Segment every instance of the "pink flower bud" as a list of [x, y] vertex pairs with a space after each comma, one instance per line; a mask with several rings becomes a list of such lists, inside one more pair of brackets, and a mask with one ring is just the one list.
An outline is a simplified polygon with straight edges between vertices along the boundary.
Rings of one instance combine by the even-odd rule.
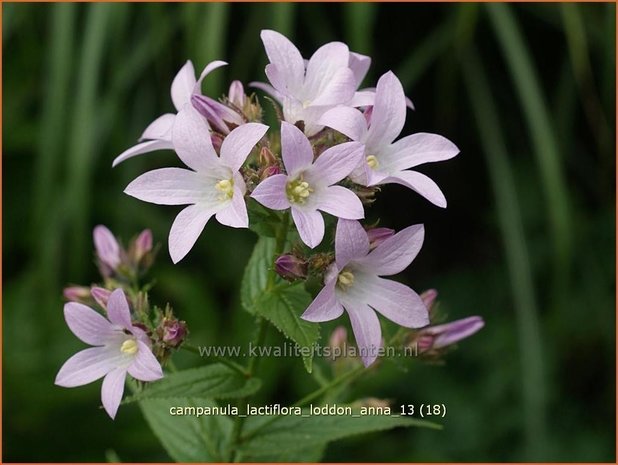
[[174, 318], [164, 318], [162, 322], [162, 326], [163, 332], [162, 339], [165, 344], [169, 347], [175, 348], [179, 346], [183, 342], [185, 337], [187, 333], [186, 323], [184, 321], [180, 321]]
[[262, 147], [260, 151], [258, 161], [261, 166], [265, 166], [276, 165], [277, 163], [277, 159], [270, 149], [267, 147]]
[[260, 179], [261, 181], [267, 178], [281, 173], [281, 169], [276, 165], [270, 165], [272, 166], [268, 166], [263, 169], [260, 175]]
[[388, 228], [380, 227], [378, 228], [373, 228], [368, 230], [367, 233], [371, 249], [376, 247], [387, 239], [391, 237], [395, 234], [395, 230]]
[[453, 344], [474, 334], [484, 327], [484, 322], [482, 318], [478, 316], [473, 316], [440, 325], [427, 327], [421, 330], [418, 334], [416, 340], [420, 352], [424, 352], [433, 349], [439, 349]]
[[103, 308], [107, 308], [107, 303], [112, 291], [99, 287], [93, 287], [90, 291], [90, 293], [97, 303]]
[[343, 348], [347, 342], [347, 329], [343, 326], [337, 326], [333, 331], [329, 339], [329, 346], [332, 348]]
[[234, 80], [231, 84], [229, 89], [228, 96], [229, 101], [235, 106], [239, 109], [242, 110], [244, 106], [246, 101], [246, 97], [242, 83], [238, 80]]
[[429, 289], [429, 290], [424, 291], [420, 296], [428, 311], [431, 312], [438, 294], [437, 290], [433, 289]]
[[144, 256], [152, 250], [153, 242], [153, 238], [151, 229], [146, 229], [139, 234], [134, 243], [134, 259], [136, 263], [140, 261]]
[[275, 271], [284, 279], [292, 281], [296, 279], [301, 279], [307, 277], [307, 265], [305, 261], [291, 254], [283, 254], [275, 260]]
[[78, 302], [88, 300], [90, 296], [90, 288], [82, 286], [70, 286], [63, 289], [63, 296], [69, 301]]
[[93, 235], [94, 242], [97, 256], [101, 265], [101, 271], [104, 276], [109, 276], [111, 271], [115, 271], [121, 262], [120, 251], [120, 247], [116, 239], [109, 229], [103, 225], [99, 225], [94, 228]]

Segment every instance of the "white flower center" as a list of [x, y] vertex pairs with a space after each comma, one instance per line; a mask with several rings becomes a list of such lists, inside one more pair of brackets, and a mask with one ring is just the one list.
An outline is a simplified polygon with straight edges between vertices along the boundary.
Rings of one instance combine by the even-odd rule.
[[132, 338], [128, 339], [123, 342], [120, 349], [122, 353], [130, 355], [134, 355], [138, 350], [138, 345], [136, 340]]
[[337, 282], [337, 286], [342, 290], [346, 290], [350, 288], [354, 283], [355, 279], [354, 274], [350, 271], [345, 269], [338, 275]]
[[232, 179], [224, 179], [219, 181], [215, 184], [215, 188], [222, 194], [219, 196], [219, 200], [223, 200], [222, 201], [231, 199], [233, 197], [234, 187], [234, 183]]
[[309, 183], [303, 180], [302, 176], [299, 178], [294, 180], [287, 183], [286, 188], [286, 193], [288, 200], [292, 203], [301, 204], [301, 205], [305, 203], [307, 199], [314, 190], [310, 187]]
[[366, 157], [366, 161], [369, 167], [373, 169], [375, 169], [379, 167], [379, 161], [375, 155], [370, 155]]

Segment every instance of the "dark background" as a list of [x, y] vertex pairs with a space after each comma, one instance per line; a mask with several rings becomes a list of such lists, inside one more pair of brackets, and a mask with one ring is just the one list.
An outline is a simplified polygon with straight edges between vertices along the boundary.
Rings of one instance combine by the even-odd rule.
[[[241, 274], [256, 237], [250, 231], [224, 229], [213, 220], [186, 259], [173, 267], [164, 244], [177, 208], [142, 203], [121, 193], [130, 180], [150, 169], [178, 162], [170, 151], [133, 159], [112, 170], [111, 160], [134, 142], [148, 123], [161, 113], [173, 110], [168, 93], [172, 78], [188, 57], [199, 71], [210, 59], [224, 59], [231, 64], [206, 78], [204, 93], [221, 96], [231, 79], [262, 80], [265, 61], [258, 30], [272, 27], [291, 37], [306, 58], [325, 41], [345, 40], [353, 50], [373, 56], [368, 86], [390, 68], [400, 77], [417, 110], [409, 113], [406, 132], [427, 131], [445, 135], [459, 146], [462, 154], [450, 161], [420, 168], [443, 188], [449, 203], [447, 210], [438, 209], [403, 187], [387, 186], [369, 216], [398, 229], [422, 221], [428, 230], [423, 251], [401, 279], [419, 291], [433, 286], [440, 291], [441, 309], [451, 320], [476, 313], [486, 319], [486, 328], [448, 356], [446, 365], [414, 364], [403, 368], [391, 363], [356, 386], [354, 392], [404, 403], [438, 402], [448, 405], [443, 431], [403, 429], [350, 439], [328, 446], [325, 461], [615, 461], [615, 4], [487, 5], [370, 4], [4, 4], [3, 9], [3, 441], [4, 461], [169, 461], [135, 406], [123, 407], [114, 423], [99, 408], [100, 383], [69, 390], [52, 385], [57, 369], [82, 345], [66, 328], [62, 315], [61, 289], [67, 282], [88, 284], [98, 279], [92, 257], [91, 228], [102, 222], [126, 240], [147, 226], [164, 246], [151, 276], [158, 281], [152, 299], [171, 302], [179, 315], [190, 323], [193, 342], [213, 345], [248, 341], [254, 324], [240, 308], [238, 294]], [[286, 403], [315, 388], [297, 359], [264, 362], [267, 385], [260, 401]], [[197, 365], [201, 360], [183, 352], [176, 359], [179, 366]]]

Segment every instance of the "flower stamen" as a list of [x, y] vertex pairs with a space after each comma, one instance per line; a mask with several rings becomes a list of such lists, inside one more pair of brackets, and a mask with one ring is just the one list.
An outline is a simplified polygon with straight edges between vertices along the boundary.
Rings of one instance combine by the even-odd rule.
[[308, 182], [304, 181], [302, 177], [294, 180], [287, 183], [286, 189], [286, 193], [288, 200], [292, 203], [301, 204], [301, 205], [305, 203], [310, 194], [314, 192], [314, 189], [311, 188]]
[[234, 183], [232, 179], [224, 179], [219, 181], [215, 184], [215, 188], [221, 193], [219, 200], [228, 200], [233, 197], [234, 187]]
[[138, 345], [136, 340], [132, 338], [128, 339], [123, 342], [120, 349], [122, 353], [130, 355], [134, 355], [138, 350]]
[[343, 270], [338, 276], [337, 281], [337, 285], [340, 289], [345, 290], [349, 289], [354, 283], [355, 279], [354, 274], [348, 270]]
[[375, 155], [370, 155], [366, 157], [366, 161], [369, 167], [373, 169], [377, 169], [379, 166], [379, 161]]

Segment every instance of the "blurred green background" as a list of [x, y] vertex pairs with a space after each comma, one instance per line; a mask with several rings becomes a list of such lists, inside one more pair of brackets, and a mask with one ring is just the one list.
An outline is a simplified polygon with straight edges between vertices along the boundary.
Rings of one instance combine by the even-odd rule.
[[[450, 161], [421, 168], [442, 186], [450, 206], [439, 210], [405, 188], [385, 188], [369, 216], [397, 228], [424, 221], [428, 233], [422, 253], [402, 278], [418, 291], [435, 286], [440, 292], [442, 310], [452, 319], [478, 313], [486, 319], [486, 328], [449, 355], [445, 366], [389, 364], [354, 387], [358, 395], [392, 399], [396, 403], [444, 402], [448, 408], [444, 431], [405, 429], [354, 438], [328, 446], [325, 461], [615, 461], [615, 4], [446, 5], [410, 4], [3, 4], [3, 343], [3, 461], [169, 461], [134, 405], [123, 407], [114, 423], [98, 408], [100, 383], [70, 390], [53, 386], [53, 379], [62, 362], [83, 346], [64, 325], [61, 292], [66, 282], [88, 284], [97, 279], [92, 253], [91, 229], [103, 222], [126, 240], [147, 226], [164, 246], [151, 276], [158, 282], [152, 297], [157, 302], [169, 301], [190, 325], [195, 343], [216, 344], [246, 342], [253, 331], [253, 322], [240, 309], [238, 294], [241, 274], [256, 237], [249, 231], [227, 230], [212, 222], [186, 259], [173, 267], [164, 242], [177, 209], [142, 203], [121, 193], [129, 181], [149, 169], [179, 163], [170, 151], [130, 160], [112, 171], [111, 160], [134, 142], [153, 118], [172, 109], [168, 86], [187, 57], [200, 69], [211, 59], [225, 59], [231, 65], [208, 76], [203, 91], [213, 96], [222, 95], [231, 79], [264, 80], [260, 29], [273, 28], [291, 37], [306, 58], [325, 41], [344, 40], [356, 51], [373, 56], [368, 86], [390, 68], [400, 77], [417, 110], [409, 113], [406, 132], [425, 131], [443, 134], [459, 146], [462, 154]], [[258, 401], [288, 403], [314, 388], [298, 359], [264, 362], [268, 384]], [[182, 353], [176, 361], [181, 367], [200, 364], [198, 357]]]

